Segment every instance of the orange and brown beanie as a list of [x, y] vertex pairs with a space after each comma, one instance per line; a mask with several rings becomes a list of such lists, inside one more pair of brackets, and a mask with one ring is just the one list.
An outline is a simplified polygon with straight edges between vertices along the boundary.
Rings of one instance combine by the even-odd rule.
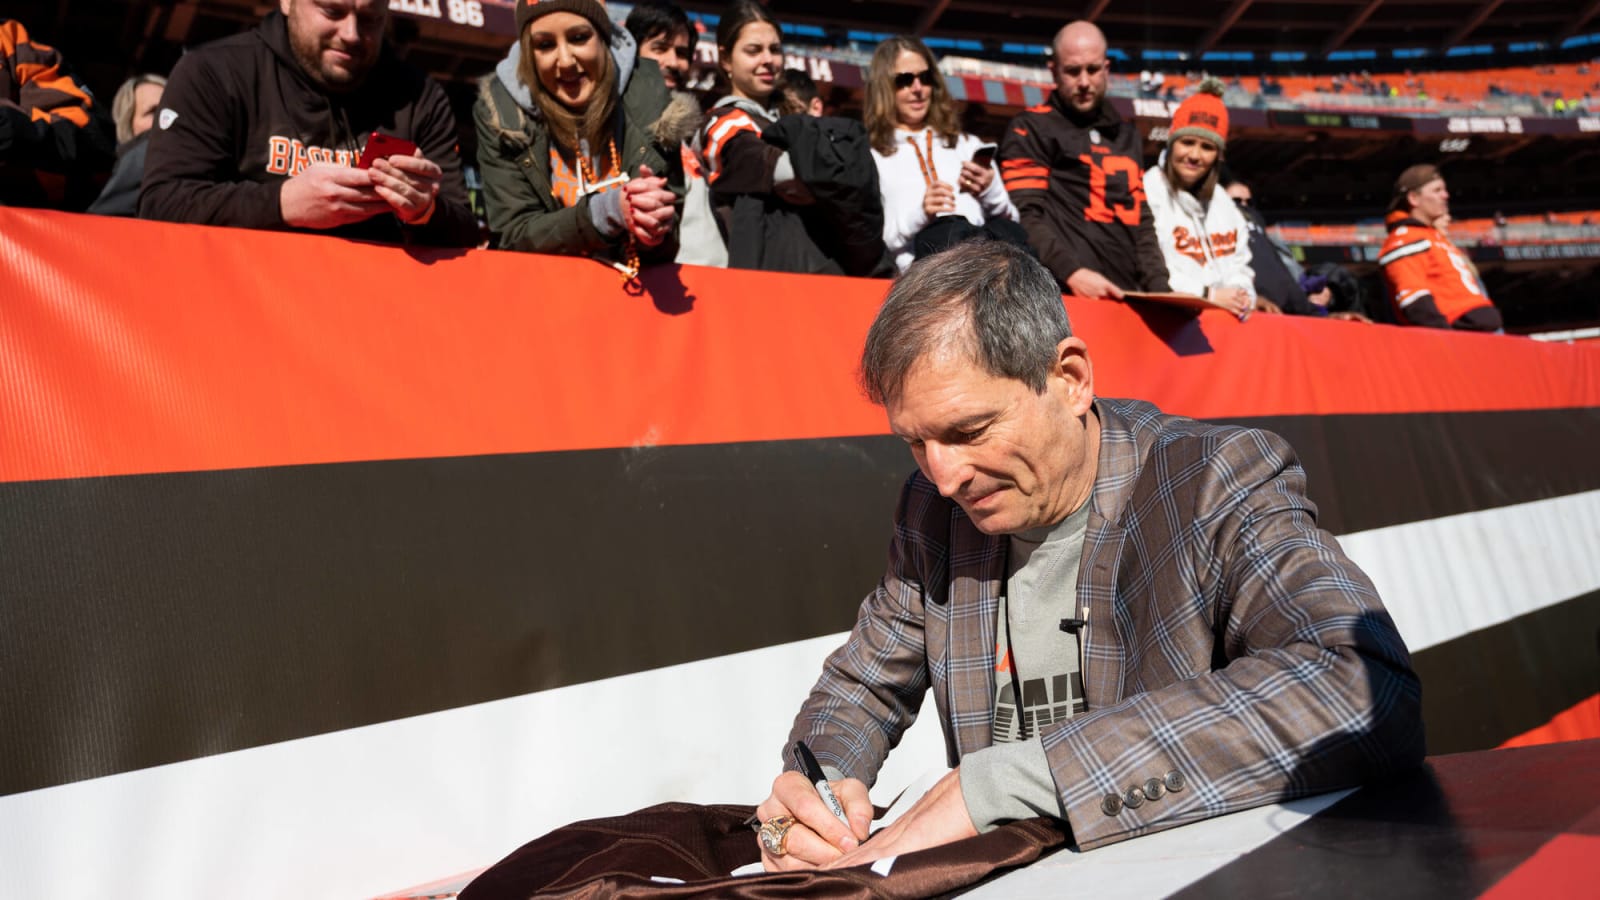
[[549, 13], [561, 11], [574, 13], [588, 20], [601, 35], [609, 39], [612, 29], [612, 25], [608, 17], [603, 3], [593, 0], [517, 0], [515, 16], [517, 34], [521, 35], [529, 23]]
[[1216, 144], [1219, 150], [1225, 149], [1229, 121], [1228, 112], [1222, 101], [1223, 83], [1213, 78], [1207, 78], [1200, 85], [1196, 93], [1183, 101], [1173, 115], [1168, 138], [1169, 145], [1180, 137], [1190, 136], [1208, 140]]

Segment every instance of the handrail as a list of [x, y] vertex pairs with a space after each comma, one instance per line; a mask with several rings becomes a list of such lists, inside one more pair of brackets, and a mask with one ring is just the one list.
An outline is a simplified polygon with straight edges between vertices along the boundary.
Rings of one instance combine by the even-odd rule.
[[[1555, 243], [1577, 241], [1600, 240], [1600, 225], [1575, 223], [1510, 222], [1498, 226], [1490, 219], [1456, 221], [1449, 226], [1451, 242], [1463, 247], [1526, 243]], [[1268, 231], [1288, 244], [1319, 245], [1380, 244], [1387, 238], [1387, 229], [1380, 224], [1340, 225], [1305, 225], [1279, 224], [1268, 227]]]

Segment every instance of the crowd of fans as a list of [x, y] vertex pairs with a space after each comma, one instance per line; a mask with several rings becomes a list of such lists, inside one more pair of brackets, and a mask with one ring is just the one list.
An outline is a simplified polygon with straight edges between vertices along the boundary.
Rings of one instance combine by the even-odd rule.
[[[30, 41], [21, 23], [0, 21], [0, 204], [45, 205], [102, 173], [92, 212], [215, 225], [322, 232], [370, 240], [588, 256], [606, 261], [631, 277], [648, 263], [677, 262], [775, 271], [885, 277], [957, 242], [983, 237], [1028, 247], [1075, 296], [1110, 299], [1172, 292], [1200, 296], [1244, 319], [1255, 311], [1365, 319], [1356, 301], [1338, 297], [1339, 272], [1307, 273], [1268, 234], [1245, 185], [1225, 175], [1228, 117], [1219, 82], [1207, 82], [1177, 106], [1161, 157], [1146, 170], [1139, 131], [1106, 100], [1110, 66], [1105, 38], [1091, 22], [1070, 22], [1054, 37], [1050, 68], [1056, 87], [1044, 104], [1017, 115], [996, 145], [966, 132], [933, 53], [915, 37], [892, 37], [877, 47], [866, 75], [864, 121], [828, 116], [812, 79], [785, 67], [781, 27], [764, 5], [734, 0], [716, 30], [721, 94], [708, 107], [685, 91], [698, 34], [683, 10], [660, 0], [639, 3], [618, 28], [597, 0], [518, 0], [516, 41], [480, 87], [473, 111], [484, 223], [469, 204], [455, 118], [440, 86], [386, 47], [387, 4], [381, 0], [286, 0], [253, 30], [192, 49], [169, 74], [130, 77], [107, 111], [70, 74], [56, 52]], [[1448, 194], [1436, 168], [1416, 165], [1401, 175], [1389, 213], [1392, 233], [1381, 260], [1401, 323], [1495, 331], [1501, 322], [1465, 257], [1447, 238]], [[1160, 96], [1161, 77], [1144, 72], [1140, 88]]]

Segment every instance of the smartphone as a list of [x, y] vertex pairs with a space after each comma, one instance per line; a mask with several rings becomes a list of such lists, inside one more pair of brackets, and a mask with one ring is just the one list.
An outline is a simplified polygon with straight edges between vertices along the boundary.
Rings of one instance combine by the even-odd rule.
[[974, 152], [971, 159], [976, 164], [985, 168], [990, 167], [997, 151], [997, 145], [993, 144], [985, 144], [978, 147]]
[[414, 155], [418, 146], [411, 141], [373, 131], [369, 136], [359, 162], [359, 168], [365, 169], [370, 167], [374, 161], [398, 155]]

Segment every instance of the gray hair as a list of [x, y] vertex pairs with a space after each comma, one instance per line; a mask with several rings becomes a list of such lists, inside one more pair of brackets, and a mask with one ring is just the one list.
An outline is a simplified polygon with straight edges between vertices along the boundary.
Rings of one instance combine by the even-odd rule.
[[1057, 281], [1026, 249], [1001, 241], [978, 240], [963, 243], [914, 263], [892, 286], [867, 335], [860, 366], [860, 383], [872, 402], [883, 405], [898, 394], [910, 369], [930, 351], [956, 346], [982, 369], [992, 376], [1019, 379], [1037, 393], [1042, 393], [1056, 361], [1058, 344], [1072, 333]]

